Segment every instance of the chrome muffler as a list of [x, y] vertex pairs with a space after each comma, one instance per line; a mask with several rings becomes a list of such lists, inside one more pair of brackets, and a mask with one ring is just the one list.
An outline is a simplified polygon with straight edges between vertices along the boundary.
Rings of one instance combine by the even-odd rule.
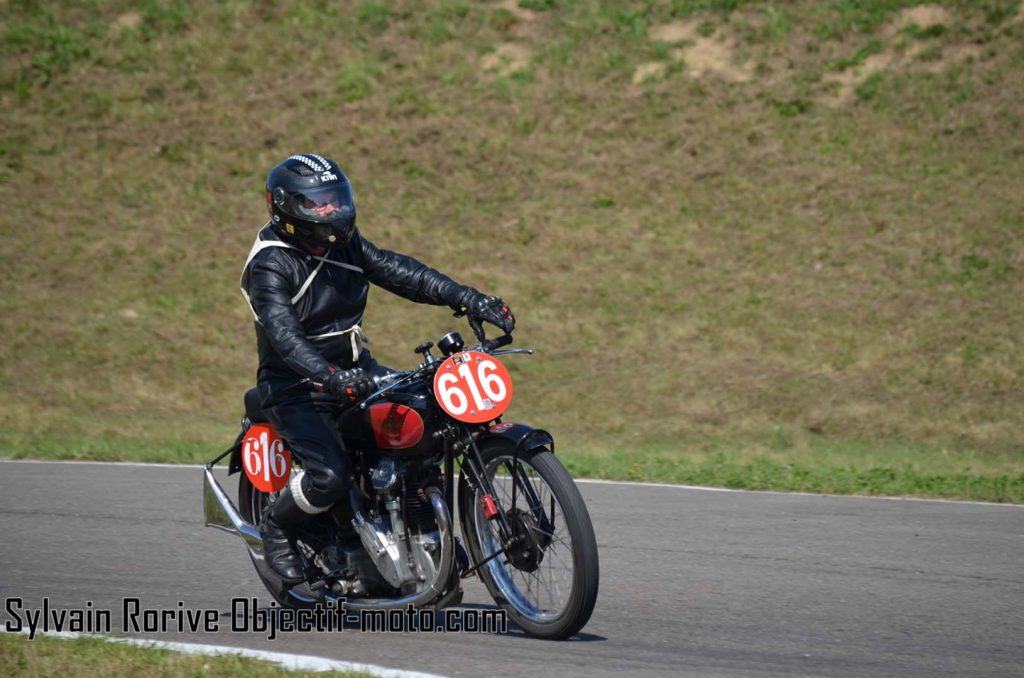
[[204, 470], [204, 503], [205, 525], [211, 527], [239, 535], [244, 541], [246, 546], [255, 557], [262, 557], [263, 551], [262, 537], [258, 528], [244, 519], [240, 514], [212, 473], [212, 466], [206, 466]]

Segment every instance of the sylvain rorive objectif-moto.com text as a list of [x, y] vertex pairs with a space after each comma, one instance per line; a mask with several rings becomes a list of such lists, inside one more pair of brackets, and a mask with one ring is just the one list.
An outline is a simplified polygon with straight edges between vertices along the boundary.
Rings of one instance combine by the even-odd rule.
[[[217, 633], [223, 631], [261, 634], [271, 641], [281, 633], [306, 632], [342, 632], [348, 629], [363, 632], [429, 632], [505, 633], [507, 629], [507, 617], [504, 610], [451, 609], [447, 610], [416, 609], [411, 606], [387, 610], [347, 610], [344, 598], [336, 602], [318, 603], [308, 609], [283, 608], [274, 603], [261, 607], [256, 598], [231, 598], [229, 609], [186, 607], [182, 600], [170, 607], [144, 607], [139, 597], [124, 597], [121, 601], [116, 629], [122, 633]], [[22, 597], [5, 598], [4, 609], [7, 617], [4, 628], [7, 632], [27, 634], [31, 640], [41, 633], [68, 632], [106, 634], [114, 631], [114, 609], [98, 607], [88, 600], [83, 607], [64, 607], [52, 605], [48, 597], [44, 597], [38, 607], [27, 607]]]

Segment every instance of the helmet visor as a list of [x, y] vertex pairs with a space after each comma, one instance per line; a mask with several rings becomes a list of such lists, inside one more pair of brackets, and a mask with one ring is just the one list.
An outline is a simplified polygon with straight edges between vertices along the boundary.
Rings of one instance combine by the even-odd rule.
[[347, 182], [326, 187], [297, 191], [289, 196], [291, 204], [285, 207], [285, 211], [290, 213], [296, 217], [313, 222], [326, 223], [333, 223], [350, 219], [354, 212], [354, 203], [351, 190]]

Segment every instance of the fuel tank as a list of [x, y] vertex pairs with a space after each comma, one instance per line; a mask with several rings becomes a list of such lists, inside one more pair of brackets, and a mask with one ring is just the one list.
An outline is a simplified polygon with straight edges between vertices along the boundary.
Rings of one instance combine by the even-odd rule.
[[348, 446], [366, 450], [376, 450], [387, 456], [432, 456], [436, 451], [436, 442], [433, 435], [443, 423], [443, 416], [423, 383], [397, 388], [365, 409], [353, 408], [343, 414], [339, 421], [340, 433]]

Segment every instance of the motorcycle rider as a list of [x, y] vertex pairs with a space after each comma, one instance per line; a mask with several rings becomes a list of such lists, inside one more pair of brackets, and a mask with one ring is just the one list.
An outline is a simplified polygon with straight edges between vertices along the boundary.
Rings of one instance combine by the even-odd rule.
[[502, 300], [458, 283], [409, 256], [378, 248], [362, 236], [356, 227], [356, 205], [349, 180], [336, 162], [315, 153], [291, 155], [268, 172], [265, 198], [271, 219], [260, 231], [245, 263], [240, 286], [253, 314], [259, 359], [257, 386], [261, 409], [301, 462], [304, 470], [293, 475], [275, 502], [264, 511], [260, 525], [267, 564], [285, 581], [296, 583], [305, 579], [293, 537], [305, 521], [347, 496], [351, 483], [349, 463], [334, 421], [338, 398], [351, 403], [368, 395], [374, 386], [371, 374], [385, 372], [362, 346], [365, 340], [361, 327], [370, 282], [414, 302], [448, 306], [468, 316], [475, 330], [485, 320], [509, 334], [515, 327], [514, 316]]

